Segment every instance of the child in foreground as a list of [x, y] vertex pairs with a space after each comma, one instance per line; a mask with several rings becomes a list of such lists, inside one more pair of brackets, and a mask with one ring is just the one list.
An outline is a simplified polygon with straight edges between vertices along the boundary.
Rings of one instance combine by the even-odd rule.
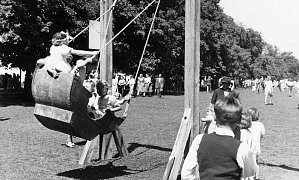
[[238, 99], [231, 97], [224, 97], [217, 101], [214, 107], [217, 126], [213, 134], [203, 134], [197, 135], [192, 144], [182, 167], [181, 176], [183, 180], [190, 180], [199, 179], [203, 180], [208, 179], [217, 179], [221, 180], [232, 179], [239, 179], [252, 176], [256, 173], [256, 163], [253, 152], [246, 143], [235, 139], [233, 131], [234, 127], [241, 121], [242, 111], [242, 106]]
[[[261, 140], [265, 134], [265, 128], [263, 124], [264, 123], [259, 122], [259, 113], [257, 109], [252, 107], [247, 110], [247, 113], [251, 116], [252, 120], [252, 124], [250, 128], [249, 128], [253, 136], [253, 151], [256, 157], [256, 160], [258, 164], [258, 157], [260, 156], [261, 152]], [[259, 179], [259, 166], [256, 167], [258, 167], [257, 171], [255, 175], [255, 179]]]
[[[252, 123], [251, 117], [248, 113], [244, 113], [243, 115], [242, 113], [242, 118], [239, 127], [240, 125], [240, 141], [244, 142], [249, 145], [252, 151], [255, 148], [252, 146], [256, 145], [253, 143], [253, 135], [250, 130], [249, 128], [251, 127]], [[244, 178], [242, 179], [246, 180], [254, 180], [254, 176], [250, 176], [252, 177]]]

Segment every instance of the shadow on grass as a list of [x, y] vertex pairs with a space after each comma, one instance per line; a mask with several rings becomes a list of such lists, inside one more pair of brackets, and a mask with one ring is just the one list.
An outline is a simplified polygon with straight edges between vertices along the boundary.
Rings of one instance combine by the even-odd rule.
[[260, 163], [260, 165], [262, 165], [272, 167], [278, 167], [288, 170], [296, 171], [299, 172], [299, 168], [296, 168], [285, 165], [279, 165], [268, 163]]
[[149, 149], [153, 149], [161, 151], [165, 151], [170, 152], [173, 150], [170, 148], [165, 148], [157, 146], [151, 145], [142, 144], [136, 143], [129, 143], [128, 151], [131, 152], [132, 152], [136, 149], [140, 147], [143, 147]]
[[8, 118], [0, 117], [0, 121], [4, 121], [9, 120], [12, 118]]
[[89, 180], [106, 179], [132, 174], [139, 173], [139, 171], [136, 171], [128, 169], [127, 166], [113, 166], [113, 167], [108, 164], [109, 165], [90, 166], [84, 167], [86, 168], [72, 170], [56, 174], [58, 175], [56, 176], [61, 176], [71, 178], [83, 180]]

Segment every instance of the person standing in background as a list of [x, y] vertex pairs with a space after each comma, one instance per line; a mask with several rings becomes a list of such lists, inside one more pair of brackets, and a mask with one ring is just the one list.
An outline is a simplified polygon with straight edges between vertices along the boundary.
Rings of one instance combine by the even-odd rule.
[[[273, 97], [273, 92], [274, 88], [273, 88], [274, 86], [270, 76], [268, 76], [265, 80], [264, 82], [265, 88], [264, 92], [265, 96], [264, 102], [265, 100], [265, 105], [273, 105], [272, 99]], [[269, 104], [267, 101], [269, 97]]]
[[151, 87], [151, 78], [148, 73], [147, 75], [146, 73], [146, 77], [144, 79], [145, 87], [145, 91], [143, 96], [149, 95], [150, 97], [151, 95], [152, 90]]
[[165, 81], [163, 77], [162, 78], [162, 74], [159, 74], [157, 80], [156, 78], [155, 87], [157, 94], [157, 96], [161, 98], [162, 96], [163, 89], [164, 87], [164, 83]]
[[144, 86], [145, 86], [143, 74], [140, 74], [137, 80], [137, 96], [142, 95], [143, 95], [144, 91]]

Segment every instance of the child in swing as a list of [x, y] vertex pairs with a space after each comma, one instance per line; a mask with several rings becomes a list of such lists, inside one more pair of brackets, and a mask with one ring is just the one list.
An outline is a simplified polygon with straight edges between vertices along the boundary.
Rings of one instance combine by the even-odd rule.
[[219, 179], [223, 180], [230, 179], [239, 179], [253, 176], [256, 171], [256, 163], [253, 152], [247, 144], [236, 139], [233, 131], [236, 125], [240, 123], [242, 114], [242, 106], [238, 99], [230, 96], [227, 96], [216, 101], [214, 108], [216, 119], [217, 127], [213, 133], [209, 134], [198, 134], [193, 141], [182, 167], [181, 176], [183, 180], [210, 179]]
[[[37, 63], [38, 66], [43, 66], [42, 68], [48, 71], [50, 75], [51, 75], [55, 78], [57, 78], [58, 77], [60, 72], [71, 73], [75, 73], [78, 68], [79, 70], [80, 77], [82, 81], [82, 83], [85, 78], [86, 71], [85, 66], [88, 63], [95, 61], [98, 56], [98, 52], [96, 51], [92, 51], [76, 50], [68, 46], [69, 41], [73, 38], [67, 34], [69, 33], [62, 32], [58, 32], [53, 35], [52, 41], [52, 45], [50, 48], [50, 54], [48, 57], [41, 59], [38, 60]], [[72, 55], [74, 55], [88, 57], [86, 60], [79, 60], [78, 59], [77, 64], [73, 70], [72, 69], [71, 65], [69, 64], [72, 60]]]
[[108, 82], [99, 80], [96, 84], [96, 88], [98, 96], [97, 97], [93, 106], [94, 106], [95, 110], [95, 118], [97, 119], [103, 117], [108, 109], [112, 112], [116, 112], [122, 110], [121, 105], [130, 100], [130, 96], [128, 95], [124, 97], [124, 98], [120, 100], [116, 99], [116, 97], [112, 95], [108, 94], [108, 90], [109, 86]]
[[[94, 109], [93, 105], [95, 102], [97, 95], [95, 86], [96, 86], [94, 81], [90, 80], [87, 82], [86, 82], [83, 84], [86, 89], [90, 92], [92, 96], [89, 99], [89, 101], [87, 107], [88, 113], [91, 118], [95, 118], [93, 113]], [[72, 148], [76, 147], [75, 143], [73, 141], [73, 136], [71, 135], [67, 135], [67, 141], [65, 145], [70, 148]]]

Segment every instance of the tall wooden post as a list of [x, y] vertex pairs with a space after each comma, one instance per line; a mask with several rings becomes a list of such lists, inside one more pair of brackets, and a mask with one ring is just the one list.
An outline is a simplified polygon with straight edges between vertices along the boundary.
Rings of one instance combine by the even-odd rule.
[[195, 136], [199, 134], [200, 125], [199, 122], [200, 118], [199, 111], [199, 101], [200, 71], [200, 1], [196, 0], [186, 0], [185, 15], [185, 78], [184, 82], [185, 92], [185, 108], [192, 108], [192, 121], [193, 123], [190, 136], [190, 139], [193, 140]]
[[[112, 50], [112, 42], [111, 42], [101, 51], [100, 68], [100, 79], [102, 80], [106, 80], [111, 86], [112, 84], [112, 63], [113, 59]], [[100, 25], [101, 42], [103, 45], [107, 43], [112, 37], [112, 15], [112, 11], [103, 16], [100, 20], [101, 26]], [[112, 154], [111, 145], [112, 133], [105, 135], [100, 135], [99, 138], [99, 159], [103, 160], [112, 158]], [[111, 6], [113, 2], [111, 1], [113, 0], [101, 0], [100, 9], [100, 15], [104, 14]]]
[[199, 103], [200, 65], [200, 0], [185, 0], [185, 78], [184, 82], [185, 90], [184, 113], [174, 146], [165, 171], [164, 173], [163, 180], [176, 180], [182, 165], [185, 154], [189, 149], [190, 143], [193, 141], [194, 137], [200, 133], [200, 124]]
[[[101, 80], [105, 80], [111, 84], [112, 82], [112, 71], [113, 63], [112, 46], [112, 42], [111, 42], [101, 51], [100, 68], [100, 78]], [[110, 12], [106, 14], [100, 19], [101, 26], [100, 27], [100, 37], [101, 37], [100, 41], [102, 44], [106, 44], [112, 37], [113, 32], [112, 31], [112, 17], [110, 17], [110, 22], [108, 22], [109, 20]], [[100, 15], [104, 14], [111, 6], [113, 2], [111, 1], [113, 0], [101, 0], [100, 9]], [[108, 27], [108, 32], [107, 29], [107, 25]]]

